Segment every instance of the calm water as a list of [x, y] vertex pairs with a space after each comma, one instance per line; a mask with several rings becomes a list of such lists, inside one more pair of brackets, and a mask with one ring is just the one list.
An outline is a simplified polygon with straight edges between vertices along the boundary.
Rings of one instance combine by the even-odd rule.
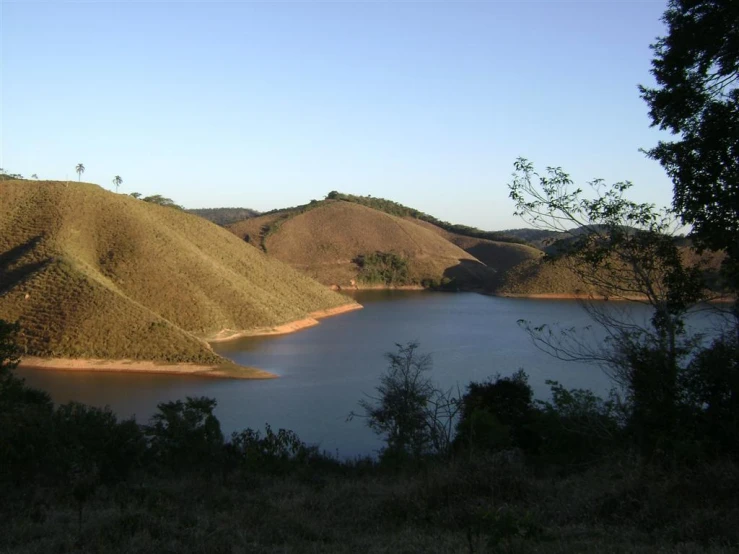
[[[555, 379], [570, 387], [588, 388], [603, 394], [609, 387], [609, 380], [598, 368], [558, 361], [535, 349], [516, 321], [524, 318], [536, 324], [558, 322], [572, 326], [584, 326], [591, 323], [577, 302], [497, 298], [468, 293], [451, 294], [420, 292], [372, 291], [355, 295], [365, 309], [323, 320], [320, 325], [291, 335], [245, 339], [216, 345], [216, 352], [239, 363], [259, 367], [280, 375], [279, 379], [263, 381], [224, 380], [187, 376], [81, 373], [71, 373], [30, 370], [20, 372], [30, 385], [47, 390], [58, 403], [74, 400], [97, 406], [108, 405], [122, 417], [135, 415], [140, 422], [149, 419], [159, 402], [203, 395], [218, 399], [217, 413], [225, 434], [248, 427], [262, 428], [265, 423], [294, 430], [305, 441], [346, 457], [372, 453], [380, 444], [360, 419], [347, 423], [346, 417], [365, 393], [371, 393], [387, 364], [382, 355], [398, 344], [418, 339], [421, 351], [432, 354], [434, 366], [430, 376], [443, 387], [464, 386], [471, 380], [483, 380], [497, 373], [505, 375], [524, 367], [537, 396], [547, 397], [546, 379]], [[637, 321], [648, 317], [645, 309], [636, 309]]]

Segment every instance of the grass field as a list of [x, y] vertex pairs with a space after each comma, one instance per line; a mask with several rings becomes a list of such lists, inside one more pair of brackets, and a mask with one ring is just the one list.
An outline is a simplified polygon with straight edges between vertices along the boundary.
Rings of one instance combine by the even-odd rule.
[[1, 181], [0, 186], [0, 314], [0, 318], [19, 322], [24, 330], [22, 344], [27, 353], [45, 357], [129, 359], [180, 362], [217, 363], [224, 361], [212, 352], [204, 340], [226, 329], [236, 331], [276, 326], [307, 317], [311, 312], [328, 309], [351, 302], [345, 296], [338, 295], [249, 245], [222, 228], [193, 215], [108, 192], [93, 184], [34, 181]]
[[41, 487], [8, 499], [0, 510], [0, 551], [22, 554], [45, 554], [49, 552], [286, 553], [382, 553], [633, 554], [662, 553], [697, 554], [728, 554], [736, 551], [739, 535], [736, 524], [739, 477], [735, 464], [714, 464], [697, 470], [669, 473], [653, 471], [629, 460], [617, 458], [571, 476], [538, 475], [531, 469], [490, 459], [463, 460], [396, 474], [371, 468], [309, 467], [280, 471], [238, 471], [227, 474], [150, 477], [137, 477], [124, 486], [98, 489], [79, 515], [73, 496], [57, 489], [55, 495]]

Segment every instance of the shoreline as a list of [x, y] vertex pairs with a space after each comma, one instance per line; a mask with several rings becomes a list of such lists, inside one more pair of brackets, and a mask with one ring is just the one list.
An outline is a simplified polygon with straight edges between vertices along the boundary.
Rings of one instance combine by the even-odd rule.
[[[44, 358], [33, 356], [24, 356], [17, 367], [21, 369], [35, 369], [57, 371], [104, 373], [131, 373], [173, 375], [188, 375], [213, 378], [252, 379], [272, 379], [279, 378], [276, 374], [257, 368], [238, 365], [226, 359], [220, 364], [200, 364], [189, 362], [177, 362], [171, 363], [146, 360], [116, 359], [54, 358]], [[261, 336], [286, 334], [317, 325], [321, 319], [364, 308], [356, 302], [310, 313], [308, 317], [277, 326], [244, 331], [223, 330], [213, 338], [205, 340], [207, 342], [223, 342], [249, 336]]]
[[[528, 299], [551, 300], [590, 300], [603, 301], [626, 302], [643, 302], [647, 297], [633, 296], [626, 297], [622, 296], [614, 296], [608, 297], [601, 295], [588, 294], [566, 293], [493, 293], [492, 296], [504, 298], [517, 298]], [[707, 303], [726, 303], [736, 301], [736, 298], [729, 296], [722, 296], [706, 300]]]
[[27, 356], [22, 358], [18, 366], [21, 369], [34, 369], [79, 372], [106, 373], [133, 373], [175, 375], [190, 375], [217, 378], [252, 379], [267, 379], [278, 378], [275, 374], [256, 368], [241, 366], [231, 363], [207, 365], [188, 362], [174, 363], [124, 359], [94, 359], [72, 358], [44, 358], [32, 356]]
[[429, 290], [428, 288], [421, 285], [399, 285], [395, 286], [383, 285], [373, 285], [369, 284], [365, 285], [340, 285], [334, 284], [329, 286], [329, 289], [340, 292], [347, 292], [371, 290], [409, 290], [418, 291]]
[[217, 343], [230, 341], [245, 337], [268, 336], [287, 334], [295, 332], [318, 325], [320, 320], [329, 317], [357, 310], [363, 308], [362, 304], [354, 303], [350, 303], [328, 309], [312, 312], [305, 318], [297, 320], [280, 325], [269, 327], [264, 327], [251, 330], [241, 331], [237, 331], [226, 329], [222, 330], [214, 336], [205, 340], [210, 343]]

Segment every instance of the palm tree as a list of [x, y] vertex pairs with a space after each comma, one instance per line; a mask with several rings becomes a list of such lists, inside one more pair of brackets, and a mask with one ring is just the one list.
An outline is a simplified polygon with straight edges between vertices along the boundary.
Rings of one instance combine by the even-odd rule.
[[81, 175], [84, 173], [85, 169], [84, 165], [82, 163], [78, 163], [75, 169], [75, 170], [78, 174], [78, 181], [81, 180]]
[[123, 181], [121, 177], [117, 175], [113, 178], [113, 184], [115, 185], [116, 189], [116, 193], [118, 193], [118, 188], [122, 183]]

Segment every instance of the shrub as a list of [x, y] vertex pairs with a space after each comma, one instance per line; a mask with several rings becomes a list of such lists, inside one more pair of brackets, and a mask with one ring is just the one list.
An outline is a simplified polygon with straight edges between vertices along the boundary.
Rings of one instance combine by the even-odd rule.
[[373, 253], [360, 255], [353, 261], [358, 265], [360, 269], [358, 277], [360, 281], [367, 283], [391, 285], [404, 285], [409, 284], [408, 265], [407, 259], [395, 253], [378, 251]]
[[462, 399], [461, 417], [457, 427], [457, 434], [454, 444], [459, 448], [489, 450], [494, 450], [514, 447], [523, 449], [527, 453], [537, 452], [539, 440], [533, 426], [536, 414], [536, 408], [533, 401], [533, 392], [528, 382], [528, 377], [522, 369], [508, 377], [498, 376], [493, 380], [481, 383], [470, 382]]
[[185, 402], [179, 401], [158, 404], [159, 412], [152, 416], [150, 424], [144, 427], [144, 432], [149, 442], [150, 454], [155, 461], [163, 467], [177, 471], [198, 469], [207, 470], [219, 460], [223, 445], [223, 436], [218, 419], [212, 413], [217, 404], [216, 400], [205, 397], [193, 398], [188, 396]]

